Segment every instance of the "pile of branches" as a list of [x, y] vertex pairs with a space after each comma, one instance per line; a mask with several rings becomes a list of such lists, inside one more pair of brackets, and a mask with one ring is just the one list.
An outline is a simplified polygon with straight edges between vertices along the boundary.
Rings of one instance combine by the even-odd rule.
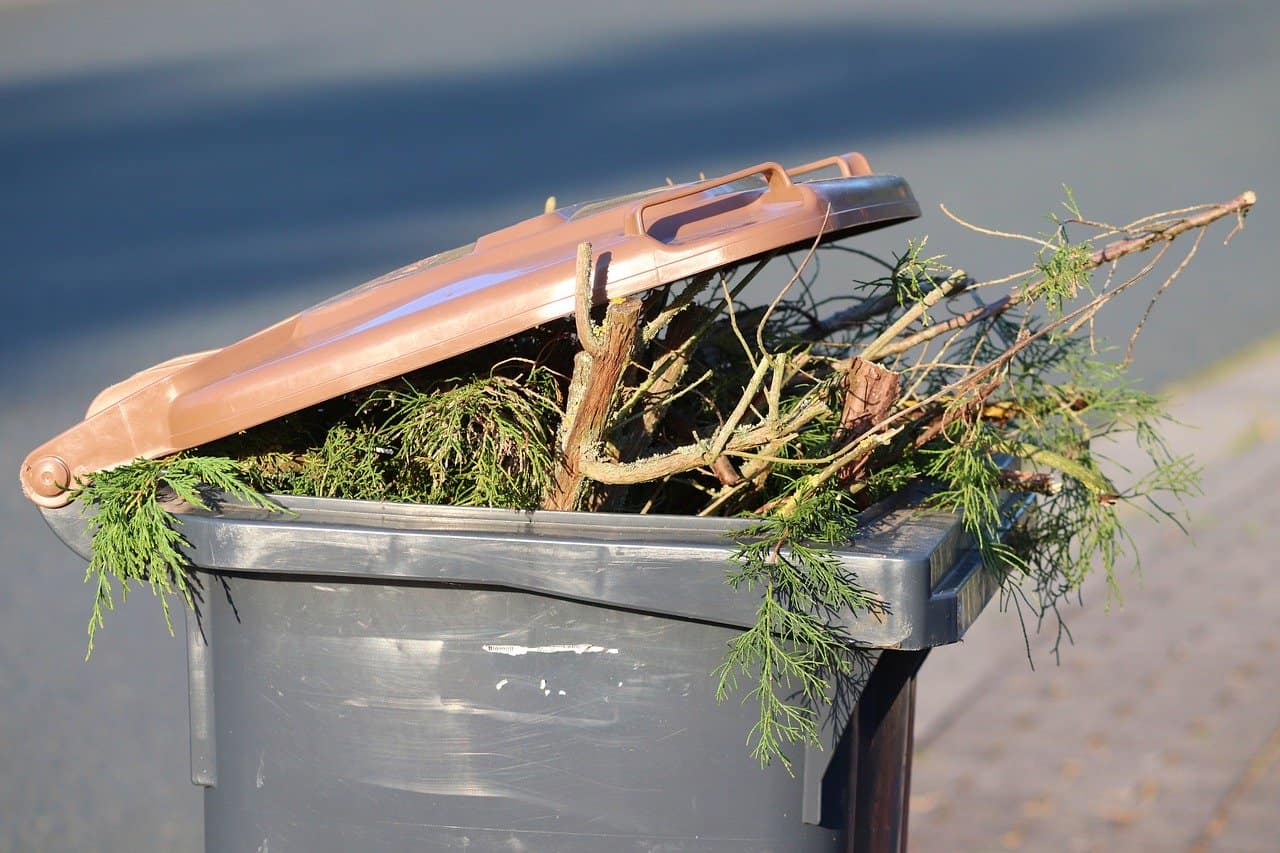
[[[966, 528], [1015, 602], [1037, 620], [1052, 616], [1095, 567], [1112, 577], [1128, 546], [1119, 507], [1136, 502], [1161, 515], [1196, 486], [1194, 465], [1169, 453], [1159, 435], [1164, 408], [1125, 377], [1134, 345], [1152, 305], [1189, 264], [1211, 224], [1224, 217], [1241, 223], [1256, 199], [1248, 192], [1229, 201], [1153, 215], [1119, 227], [1085, 219], [1070, 198], [1050, 233], [1034, 236], [977, 230], [1033, 246], [1027, 270], [979, 281], [913, 242], [840, 297], [819, 299], [814, 246], [803, 252], [761, 258], [592, 309], [592, 247], [579, 247], [576, 314], [566, 319], [175, 457], [101, 472], [82, 484], [76, 498], [100, 505], [90, 576], [100, 585], [89, 641], [111, 601], [109, 578], [190, 594], [173, 544], [158, 558], [112, 546], [113, 514], [127, 495], [157, 494], [166, 482], [199, 504], [198, 480], [253, 499], [273, 493], [495, 507], [752, 517], [755, 523], [740, 536], [729, 583], [761, 594], [756, 624], [733, 642], [716, 676], [722, 699], [743, 685], [761, 710], [751, 746], [762, 763], [781, 757], [784, 743], [817, 739], [816, 709], [832, 677], [857, 666], [858, 649], [828, 625], [830, 612], [874, 612], [885, 607], [843, 571], [833, 552], [852, 538], [860, 510], [918, 480], [928, 483], [931, 503], [961, 510]], [[1092, 335], [1097, 312], [1151, 276], [1179, 238], [1187, 250], [1164, 268], [1122, 354], [1108, 351]], [[1133, 433], [1150, 459], [1149, 469], [1123, 484], [1112, 482], [1098, 448], [1122, 433]], [[1041, 495], [1037, 523], [1011, 531], [999, 497], [1012, 490]], [[769, 264], [791, 262], [786, 284], [756, 300], [751, 286]], [[1144, 252], [1145, 263], [1121, 275], [1122, 260]]]

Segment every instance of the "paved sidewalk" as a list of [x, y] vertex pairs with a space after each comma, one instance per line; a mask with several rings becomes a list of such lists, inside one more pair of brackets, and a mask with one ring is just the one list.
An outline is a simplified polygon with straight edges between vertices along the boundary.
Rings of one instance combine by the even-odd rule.
[[1143, 557], [1143, 575], [1121, 577], [1125, 604], [1106, 609], [1106, 587], [1100, 580], [1086, 587], [1085, 606], [1068, 615], [1075, 645], [1064, 648], [1061, 665], [1054, 666], [1047, 636], [1034, 639], [1036, 671], [1027, 665], [1016, 616], [990, 610], [960, 645], [934, 651], [920, 678], [910, 834], [912, 850], [1179, 850], [1280, 851], [1280, 522], [1280, 347], [1269, 347], [1177, 396], [1173, 411], [1187, 425], [1174, 430], [1174, 443], [1204, 464], [1204, 494], [1193, 503], [1190, 540], [1170, 526], [1137, 525], [1135, 539]]

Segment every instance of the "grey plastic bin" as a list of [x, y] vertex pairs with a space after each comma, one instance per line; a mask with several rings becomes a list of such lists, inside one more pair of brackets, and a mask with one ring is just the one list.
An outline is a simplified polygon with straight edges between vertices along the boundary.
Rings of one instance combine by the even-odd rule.
[[[778, 765], [761, 770], [745, 748], [756, 710], [735, 700], [717, 705], [710, 673], [722, 659], [726, 642], [751, 621], [759, 597], [724, 586], [733, 520], [465, 509], [281, 497], [292, 516], [224, 505], [221, 513], [180, 512], [204, 590], [199, 616], [188, 618], [193, 782], [205, 786], [206, 847], [211, 851], [515, 850], [520, 851], [832, 851], [845, 849], [853, 749], [845, 733], [848, 708], [827, 717], [827, 750], [793, 754], [795, 778]], [[841, 555], [847, 567], [892, 607], [884, 618], [848, 620], [851, 637], [883, 649], [917, 650], [958, 640], [997, 588], [974, 554], [967, 553], [954, 515], [915, 509], [878, 509], [866, 513], [859, 538]], [[87, 555], [81, 518], [50, 510], [45, 515], [61, 538]], [[905, 810], [906, 783], [898, 780], [896, 809]], [[857, 821], [894, 821], [866, 812]]]

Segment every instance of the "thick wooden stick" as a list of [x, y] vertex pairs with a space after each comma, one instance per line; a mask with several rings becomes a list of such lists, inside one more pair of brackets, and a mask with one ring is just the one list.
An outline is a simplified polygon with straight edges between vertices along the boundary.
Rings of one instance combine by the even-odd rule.
[[576, 321], [583, 349], [575, 357], [565, 416], [559, 433], [557, 466], [542, 503], [544, 509], [572, 510], [581, 509], [587, 496], [588, 478], [581, 463], [588, 454], [594, 455], [602, 441], [612, 407], [625, 370], [630, 363], [639, 329], [643, 304], [637, 297], [610, 302], [607, 308], [603, 328], [594, 327], [590, 318], [591, 269], [589, 244], [583, 244], [579, 253]]
[[[880, 423], [888, 418], [900, 396], [900, 374], [859, 358], [854, 358], [843, 382], [843, 406], [839, 429], [834, 437], [838, 445], [846, 445], [860, 438]], [[848, 472], [842, 471], [840, 477], [844, 478]]]

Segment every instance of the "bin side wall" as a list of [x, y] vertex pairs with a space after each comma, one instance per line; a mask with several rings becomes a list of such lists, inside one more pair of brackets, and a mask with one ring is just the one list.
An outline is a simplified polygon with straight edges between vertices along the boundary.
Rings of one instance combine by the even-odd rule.
[[760, 770], [744, 747], [755, 707], [735, 700], [716, 705], [711, 674], [733, 630], [521, 593], [430, 585], [349, 583], [295, 577], [287, 580], [205, 575], [216, 712], [218, 785], [205, 793], [208, 850], [625, 850], [825, 851], [843, 849], [843, 833], [801, 823], [801, 781], [777, 766]]

